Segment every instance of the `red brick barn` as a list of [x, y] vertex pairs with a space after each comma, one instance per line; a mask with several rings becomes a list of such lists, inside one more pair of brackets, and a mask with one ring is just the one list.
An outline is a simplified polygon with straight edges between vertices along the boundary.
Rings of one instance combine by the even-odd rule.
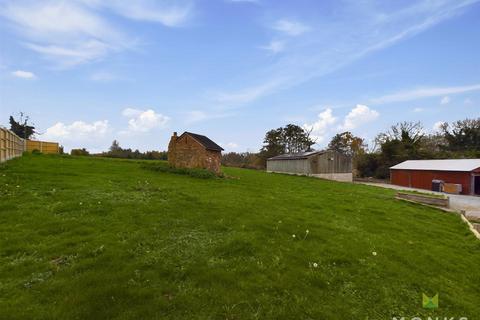
[[432, 180], [440, 180], [447, 184], [460, 184], [462, 188], [461, 194], [470, 195], [480, 195], [480, 159], [448, 159], [444, 160], [411, 160], [405, 161], [390, 168], [390, 180], [392, 184], [408, 187], [423, 189], [432, 190]]
[[205, 136], [189, 132], [185, 132], [179, 136], [174, 132], [168, 147], [168, 161], [171, 166], [177, 168], [202, 168], [210, 170], [216, 173], [220, 173], [221, 155], [222, 148], [214, 142]]

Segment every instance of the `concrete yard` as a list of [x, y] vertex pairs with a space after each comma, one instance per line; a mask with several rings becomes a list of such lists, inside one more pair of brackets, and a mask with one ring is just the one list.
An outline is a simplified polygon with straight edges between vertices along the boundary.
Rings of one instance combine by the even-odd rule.
[[476, 196], [462, 195], [450, 194], [422, 189], [412, 188], [395, 185], [384, 183], [358, 182], [354, 182], [378, 187], [387, 188], [398, 190], [413, 191], [429, 194], [435, 194], [448, 196], [450, 200], [450, 208], [459, 211], [476, 211], [480, 212], [480, 197]]

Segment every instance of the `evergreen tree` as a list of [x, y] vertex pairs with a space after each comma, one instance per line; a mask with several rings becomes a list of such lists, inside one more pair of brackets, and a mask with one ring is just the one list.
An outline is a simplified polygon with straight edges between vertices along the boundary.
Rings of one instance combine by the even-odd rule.
[[13, 132], [18, 136], [24, 139], [29, 139], [36, 133], [35, 128], [33, 125], [29, 125], [28, 123], [30, 119], [28, 115], [26, 115], [22, 112], [20, 112], [20, 119], [21, 120], [17, 121], [12, 117], [14, 116], [10, 116], [9, 120], [10, 126], [10, 130]]

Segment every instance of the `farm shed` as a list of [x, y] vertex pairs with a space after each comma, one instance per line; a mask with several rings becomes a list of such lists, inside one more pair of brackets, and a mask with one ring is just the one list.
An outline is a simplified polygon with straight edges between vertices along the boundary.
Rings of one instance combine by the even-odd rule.
[[470, 195], [480, 195], [480, 159], [447, 159], [443, 160], [407, 160], [390, 168], [390, 180], [392, 184], [408, 187], [432, 190], [432, 180], [439, 180], [449, 184], [457, 184], [461, 185], [461, 194]]
[[174, 132], [170, 140], [168, 148], [168, 161], [171, 166], [177, 168], [202, 168], [210, 170], [216, 173], [220, 173], [221, 157], [221, 153], [224, 149], [205, 136], [189, 132], [185, 132], [178, 137], [176, 132]]
[[285, 154], [270, 158], [267, 161], [267, 172], [273, 172], [305, 175], [332, 180], [351, 182], [353, 180], [352, 171], [352, 159], [348, 156], [332, 150], [326, 150], [322, 151], [316, 151], [291, 154]]

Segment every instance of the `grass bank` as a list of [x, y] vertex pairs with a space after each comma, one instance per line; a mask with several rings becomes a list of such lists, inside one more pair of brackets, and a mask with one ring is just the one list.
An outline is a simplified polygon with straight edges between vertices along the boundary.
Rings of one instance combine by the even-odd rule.
[[[202, 179], [160, 170], [145, 169], [142, 161], [36, 155], [28, 155], [0, 166], [0, 318], [7, 319], [369, 319], [390, 319], [394, 316], [465, 316], [472, 320], [479, 315], [480, 244], [456, 215], [393, 199], [396, 191], [355, 184], [339, 183], [312, 178], [265, 173], [251, 170], [224, 168], [225, 173], [237, 179]], [[433, 311], [421, 308], [421, 293], [433, 296], [439, 292], [440, 308]]]

